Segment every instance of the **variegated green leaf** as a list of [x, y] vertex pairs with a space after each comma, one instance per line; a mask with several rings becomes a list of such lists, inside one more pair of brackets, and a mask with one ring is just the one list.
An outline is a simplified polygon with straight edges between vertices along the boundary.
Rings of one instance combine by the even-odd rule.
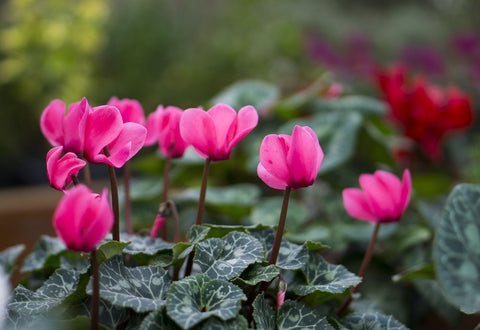
[[306, 284], [296, 286], [294, 290], [296, 294], [303, 296], [316, 292], [327, 293], [326, 298], [331, 294], [341, 294], [350, 288], [357, 285], [361, 282], [361, 278], [348, 271], [344, 266], [331, 264], [325, 261], [321, 256], [314, 252], [309, 252], [309, 258], [302, 270], [306, 277]]
[[194, 327], [193, 330], [226, 330], [224, 329], [233, 330], [248, 330], [248, 325], [247, 321], [242, 315], [237, 315], [236, 317], [225, 321], [217, 318], [210, 318], [204, 322]]
[[246, 297], [240, 288], [224, 280], [218, 279], [212, 279], [204, 274], [198, 274], [194, 276], [190, 276], [172, 284], [167, 294], [167, 313], [174, 321], [184, 329], [188, 329], [213, 316], [220, 318], [222, 320], [228, 320], [234, 318], [238, 313], [241, 307], [241, 300], [245, 300]]
[[59, 266], [59, 259], [58, 255], [62, 252], [67, 250], [66, 246], [61, 239], [44, 235], [42, 235], [39, 240], [36, 244], [33, 253], [28, 256], [25, 261], [21, 269], [22, 272], [25, 272], [37, 270], [44, 268], [44, 266], [50, 265], [51, 267], [56, 268]]
[[290, 300], [286, 300], [278, 312], [278, 321], [277, 319], [278, 330], [318, 330], [323, 329], [334, 330], [325, 317], [323, 317], [310, 308], [298, 302]]
[[212, 238], [204, 240], [197, 244], [194, 262], [199, 265], [203, 273], [207, 274], [210, 278], [229, 279], [237, 276], [252, 263], [262, 261], [264, 257], [263, 247], [258, 240], [253, 237], [243, 233], [237, 232], [232, 232], [222, 238]]
[[103, 263], [106, 260], [118, 255], [121, 255], [126, 247], [131, 243], [129, 242], [124, 242], [118, 241], [108, 240], [97, 247], [97, 256], [99, 264]]
[[480, 286], [480, 185], [461, 184], [455, 187], [448, 199], [438, 226], [433, 248], [435, 266], [439, 283], [444, 290], [448, 299], [466, 313], [474, 313], [480, 311], [480, 296], [477, 291]]
[[149, 237], [145, 237], [134, 235], [129, 235], [123, 232], [120, 237], [122, 242], [132, 242], [127, 245], [123, 251], [124, 253], [132, 255], [144, 254], [149, 255], [154, 255], [163, 250], [168, 250], [173, 248], [174, 244], [166, 242], [160, 238], [156, 238], [152, 241]]
[[[147, 312], [157, 309], [165, 304], [164, 296], [170, 284], [170, 279], [168, 274], [163, 268], [156, 266], [147, 266], [131, 268], [125, 266], [121, 258], [118, 256], [105, 261], [99, 268], [100, 274], [100, 294], [102, 298], [117, 306], [125, 307], [129, 307], [138, 312]], [[91, 294], [92, 290], [92, 282], [90, 281], [87, 288], [87, 293]]]
[[253, 303], [253, 317], [255, 321], [258, 330], [276, 330], [276, 313], [272, 306], [269, 305], [265, 298], [263, 293], [258, 296]]
[[[116, 306], [112, 304], [108, 301], [104, 299], [100, 299], [99, 312], [99, 324], [103, 325], [110, 329], [115, 329], [125, 321], [129, 315], [129, 311], [125, 308]], [[91, 312], [91, 299], [92, 298], [88, 297], [77, 304], [77, 309], [79, 314], [90, 318]]]
[[263, 266], [259, 263], [255, 263], [248, 266], [241, 274], [237, 279], [242, 282], [249, 285], [253, 285], [257, 284], [262, 281], [269, 282], [279, 275], [278, 269], [274, 265]]
[[25, 245], [21, 244], [22, 245], [16, 245], [8, 248], [0, 252], [0, 267], [6, 274], [10, 274], [13, 270], [16, 261], [19, 256], [25, 249]]
[[144, 330], [156, 330], [165, 329], [174, 330], [181, 329], [174, 321], [170, 319], [166, 312], [166, 308], [162, 306], [162, 308], [152, 312], [147, 315], [143, 320], [140, 325], [136, 328]]
[[[308, 256], [308, 249], [306, 245], [300, 245], [294, 244], [284, 239], [282, 241], [279, 252], [279, 255], [277, 259], [276, 266], [280, 268], [285, 269], [291, 270], [300, 269], [304, 265], [307, 260]], [[252, 230], [251, 235], [259, 240], [263, 247], [266, 253], [266, 257], [265, 261], [268, 261], [271, 253], [275, 236], [275, 230], [270, 228], [259, 230]]]
[[351, 313], [344, 317], [342, 321], [342, 324], [349, 329], [354, 330], [407, 330], [409, 329], [391, 316], [379, 313]]
[[13, 298], [7, 307], [21, 314], [37, 314], [46, 312], [59, 305], [70, 295], [76, 291], [79, 277], [79, 274], [73, 270], [58, 269], [50, 277], [37, 291], [31, 291], [20, 285], [13, 291]]

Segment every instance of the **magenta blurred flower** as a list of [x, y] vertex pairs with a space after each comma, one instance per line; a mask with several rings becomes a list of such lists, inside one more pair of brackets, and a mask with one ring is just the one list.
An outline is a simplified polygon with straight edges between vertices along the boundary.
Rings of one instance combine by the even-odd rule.
[[411, 185], [411, 178], [409, 170], [407, 168], [403, 174], [402, 182], [394, 175], [385, 171], [376, 171], [373, 175], [367, 174], [362, 174], [359, 179], [360, 185], [362, 189], [354, 188], [348, 188], [343, 190], [343, 198], [344, 206], [348, 214], [353, 217], [375, 223], [379, 222], [384, 223], [399, 221], [410, 199]]
[[[57, 100], [52, 101], [44, 111], [41, 117], [40, 124], [43, 133], [49, 142], [54, 146], [63, 146], [65, 152], [72, 152], [93, 163], [106, 163], [116, 167], [121, 167], [142, 148], [146, 135], [146, 128], [139, 124], [131, 122], [124, 123], [120, 111], [115, 106], [102, 106], [91, 108], [85, 98], [80, 102], [70, 105], [66, 117], [64, 102]], [[110, 156], [103, 154], [106, 146], [109, 150]]]
[[176, 158], [182, 157], [189, 144], [184, 141], [180, 133], [180, 121], [184, 112], [182, 109], [171, 106], [165, 108], [161, 105], [157, 107], [156, 111], [149, 115], [147, 121], [147, 137], [144, 145], [151, 145], [157, 142], [162, 153], [165, 157]]
[[53, 224], [58, 235], [70, 250], [82, 252], [90, 252], [94, 250], [99, 242], [103, 240], [112, 227], [114, 220], [113, 212], [109, 202], [107, 189], [103, 190], [101, 195], [96, 194], [91, 192], [89, 188], [83, 185], [78, 185], [69, 190], [65, 191], [65, 194], [58, 204], [53, 217]]
[[260, 147], [260, 162], [257, 168], [258, 176], [269, 186], [275, 189], [284, 189], [288, 186], [293, 189], [296, 189], [312, 185], [317, 175], [324, 156], [317, 137], [311, 128], [306, 126], [305, 127], [295, 126], [292, 135], [267, 135], [263, 140]]
[[180, 130], [182, 138], [188, 143], [192, 145], [196, 152], [203, 158], [207, 158], [213, 161], [217, 161], [229, 159], [234, 146], [254, 128], [255, 128], [258, 122], [258, 115], [256, 110], [251, 106], [244, 106], [237, 114], [234, 109], [225, 104], [217, 104], [206, 112], [198, 108], [193, 108], [185, 110], [180, 122]]
[[165, 225], [167, 218], [166, 216], [161, 214], [162, 213], [158, 213], [153, 225], [153, 227], [150, 235], [150, 239], [153, 240], [154, 240], [158, 233], [161, 228]]
[[71, 152], [66, 153], [62, 158], [61, 156], [63, 149], [62, 145], [51, 149], [47, 154], [46, 160], [47, 166], [47, 175], [51, 186], [56, 189], [62, 190], [66, 187], [72, 183], [71, 175], [78, 175], [78, 172], [86, 165], [85, 161], [78, 158], [77, 155]]
[[137, 123], [141, 125], [145, 125], [145, 117], [143, 108], [140, 103], [136, 100], [130, 99], [118, 99], [117, 97], [113, 97], [108, 101], [107, 105], [114, 106], [119, 109], [124, 123], [131, 122]]
[[441, 75], [445, 73], [445, 66], [443, 58], [441, 54], [438, 50], [433, 47], [429, 46], [407, 45], [401, 50], [400, 57], [402, 62], [411, 69], [415, 70], [419, 70], [427, 74], [432, 75]]

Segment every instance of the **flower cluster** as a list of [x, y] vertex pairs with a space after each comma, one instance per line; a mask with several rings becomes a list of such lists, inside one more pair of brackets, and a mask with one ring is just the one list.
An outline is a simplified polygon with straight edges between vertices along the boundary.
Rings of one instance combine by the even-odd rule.
[[433, 160], [439, 160], [442, 154], [441, 143], [445, 135], [451, 131], [464, 129], [470, 126], [473, 120], [472, 104], [469, 96], [454, 86], [450, 86], [445, 89], [429, 84], [423, 77], [418, 77], [411, 83], [407, 82], [406, 71], [402, 66], [394, 66], [387, 70], [379, 72], [377, 77], [379, 85], [391, 110], [390, 115], [392, 120], [402, 128], [404, 135], [419, 144], [425, 154]]

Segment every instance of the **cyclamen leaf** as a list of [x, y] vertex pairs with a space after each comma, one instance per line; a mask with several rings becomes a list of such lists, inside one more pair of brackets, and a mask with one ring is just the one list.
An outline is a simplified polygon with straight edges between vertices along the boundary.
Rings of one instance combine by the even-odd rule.
[[6, 274], [10, 274], [13, 270], [16, 261], [19, 256], [25, 249], [25, 245], [21, 244], [22, 245], [16, 245], [8, 248], [0, 252], [0, 269], [4, 269], [3, 270]]
[[[125, 321], [129, 314], [128, 310], [126, 308], [118, 307], [112, 304], [108, 301], [104, 299], [100, 299], [99, 312], [99, 323], [111, 329], [115, 329], [121, 324]], [[80, 302], [81, 314], [90, 318], [91, 312], [91, 298], [89, 297]]]
[[167, 329], [172, 330], [181, 329], [175, 322], [170, 319], [166, 313], [166, 308], [164, 307], [148, 314], [137, 328], [139, 329], [148, 330]]
[[27, 272], [42, 269], [47, 263], [50, 259], [49, 265], [50, 263], [54, 268], [58, 268], [57, 261], [59, 264], [59, 259], [55, 261], [51, 259], [56, 259], [60, 253], [67, 250], [65, 245], [62, 240], [56, 237], [52, 237], [44, 235], [42, 235], [39, 240], [36, 244], [33, 253], [28, 256], [25, 261], [21, 269], [21, 272]]
[[97, 250], [98, 262], [100, 264], [109, 259], [115, 256], [123, 254], [124, 249], [131, 243], [127, 242], [123, 242], [110, 240], [98, 246]]
[[[168, 274], [163, 268], [156, 266], [147, 266], [131, 268], [125, 266], [121, 258], [118, 256], [105, 261], [99, 268], [100, 274], [100, 294], [102, 298], [117, 306], [125, 307], [129, 307], [138, 312], [147, 312], [157, 309], [165, 304], [164, 296], [170, 284], [170, 279]], [[87, 288], [87, 293], [92, 294], [92, 282], [90, 281]]]
[[234, 318], [238, 313], [241, 307], [241, 300], [245, 300], [246, 297], [240, 288], [224, 280], [218, 279], [210, 279], [206, 274], [199, 274], [182, 279], [172, 284], [167, 294], [166, 304], [167, 308], [167, 314], [179, 325], [184, 329], [190, 328], [204, 320], [214, 316], [224, 320], [228, 320]]
[[[306, 263], [308, 256], [308, 249], [306, 244], [302, 245], [296, 245], [282, 238], [278, 259], [277, 257], [276, 267], [283, 269], [293, 270], [300, 269]], [[263, 247], [266, 253], [266, 257], [265, 261], [268, 261], [271, 253], [276, 232], [272, 227], [260, 230], [252, 230], [251, 235], [259, 240]]]
[[379, 313], [351, 313], [344, 317], [342, 324], [349, 329], [354, 330], [375, 330], [379, 329], [390, 330], [407, 330], [409, 329], [391, 316]]
[[252, 263], [262, 261], [264, 257], [263, 247], [258, 240], [253, 237], [243, 233], [236, 232], [232, 232], [222, 238], [211, 238], [197, 244], [194, 262], [199, 265], [203, 273], [212, 278], [227, 279], [231, 279], [237, 276]]
[[276, 313], [272, 306], [271, 307], [265, 299], [263, 292], [262, 294], [258, 296], [253, 303], [253, 317], [255, 321], [258, 330], [276, 330]]
[[248, 266], [237, 279], [242, 282], [249, 285], [253, 285], [257, 284], [262, 281], [269, 282], [279, 275], [278, 269], [273, 265], [263, 266], [259, 263], [255, 263]]
[[294, 292], [299, 295], [304, 296], [318, 291], [333, 294], [341, 294], [350, 288], [357, 285], [361, 282], [361, 278], [348, 271], [343, 265], [334, 265], [327, 262], [319, 255], [313, 252], [309, 252], [309, 257], [308, 261], [302, 269], [306, 277], [306, 285], [300, 285], [294, 288]]
[[480, 286], [480, 185], [461, 184], [454, 188], [447, 201], [440, 222], [437, 227], [436, 237], [433, 246], [435, 267], [439, 283], [444, 290], [447, 298], [464, 312], [469, 314], [480, 311], [480, 296], [477, 291]]
[[37, 291], [32, 291], [20, 285], [13, 291], [13, 298], [7, 307], [22, 314], [37, 314], [46, 312], [59, 305], [70, 295], [76, 291], [79, 277], [79, 274], [73, 270], [58, 269], [50, 277]]
[[244, 330], [248, 329], [248, 324], [246, 319], [242, 315], [238, 315], [234, 318], [226, 321], [215, 318], [211, 318], [207, 320], [199, 325], [193, 328], [195, 330], [226, 330], [224, 329], [233, 330]]
[[166, 242], [158, 237], [152, 241], [149, 237], [144, 237], [122, 233], [121, 238], [122, 241], [127, 241], [132, 242], [126, 246], [123, 252], [127, 254], [134, 255], [141, 254], [154, 255], [163, 250], [168, 250], [173, 248], [174, 244]]
[[300, 329], [305, 330], [313, 329], [318, 330], [323, 329], [334, 330], [334, 328], [330, 325], [325, 317], [323, 317], [308, 307], [296, 301], [287, 300], [279, 309], [277, 325], [279, 330], [295, 329], [298, 330]]

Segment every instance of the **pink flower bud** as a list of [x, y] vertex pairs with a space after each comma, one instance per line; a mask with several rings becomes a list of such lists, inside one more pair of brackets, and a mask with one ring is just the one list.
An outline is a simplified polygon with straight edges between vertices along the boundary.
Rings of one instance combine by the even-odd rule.
[[402, 182], [394, 175], [388, 172], [382, 171], [376, 171], [373, 175], [367, 174], [362, 174], [359, 179], [362, 189], [352, 188], [343, 189], [343, 200], [345, 208], [348, 214], [353, 217], [374, 223], [378, 222], [385, 223], [399, 221], [409, 201], [411, 189], [411, 178], [409, 170], [407, 168], [403, 174]]
[[82, 252], [90, 252], [94, 250], [97, 244], [103, 240], [112, 227], [114, 220], [113, 212], [109, 202], [107, 189], [103, 190], [101, 195], [96, 194], [91, 192], [89, 188], [83, 185], [78, 185], [69, 190], [65, 191], [65, 194], [58, 204], [53, 217], [53, 224], [58, 235], [70, 250]]
[[187, 109], [184, 113], [180, 122], [180, 130], [182, 138], [188, 143], [192, 145], [196, 152], [203, 158], [208, 158], [213, 161], [217, 161], [229, 159], [234, 146], [254, 128], [255, 128], [258, 122], [258, 115], [256, 110], [251, 106], [245, 106], [237, 113], [229, 106], [225, 104], [217, 104], [206, 112], [198, 108]]
[[157, 235], [159, 231], [164, 225], [167, 219], [168, 218], [160, 213], [158, 213], [156, 218], [154, 222], [150, 237], [152, 241], [153, 240], [154, 240]]
[[293, 189], [296, 189], [312, 185], [318, 173], [324, 155], [316, 135], [310, 127], [304, 127], [296, 126], [293, 130], [292, 136], [286, 135], [269, 135], [264, 138], [260, 147], [260, 162], [257, 168], [257, 174], [267, 185], [275, 189], [284, 189], [288, 186]]
[[182, 157], [189, 144], [185, 142], [180, 133], [180, 121], [184, 112], [184, 111], [179, 108], [171, 106], [164, 108], [160, 105], [157, 110], [149, 115], [147, 121], [147, 137], [144, 145], [151, 145], [158, 142], [160, 150], [165, 157], [176, 158]]
[[78, 175], [78, 172], [86, 165], [85, 161], [78, 158], [74, 153], [70, 152], [67, 153], [60, 159], [63, 149], [62, 145], [51, 149], [47, 154], [46, 160], [47, 166], [47, 175], [51, 186], [56, 189], [62, 190], [66, 187], [72, 183], [71, 175]]

